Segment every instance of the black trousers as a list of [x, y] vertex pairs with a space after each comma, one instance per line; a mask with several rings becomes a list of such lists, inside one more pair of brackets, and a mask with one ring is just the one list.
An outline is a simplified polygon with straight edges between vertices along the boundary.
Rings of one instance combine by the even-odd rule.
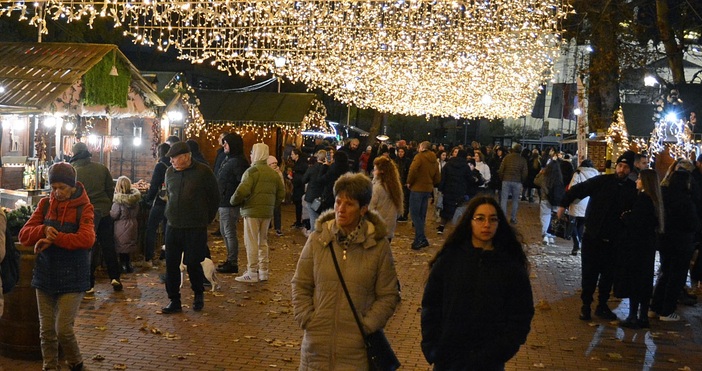
[[96, 242], [93, 247], [91, 254], [91, 272], [90, 277], [91, 287], [94, 287], [95, 278], [94, 273], [99, 261], [96, 253], [96, 249], [100, 249], [101, 254], [108, 271], [109, 278], [119, 280], [120, 278], [120, 269], [117, 255], [114, 243], [114, 226], [113, 221], [110, 215], [101, 216], [96, 212], [95, 224], [96, 236]]
[[599, 305], [606, 305], [611, 293], [614, 277], [614, 272], [616, 265], [616, 251], [614, 243], [590, 236], [586, 234], [583, 238], [581, 255], [582, 263], [582, 287], [581, 298], [584, 305], [589, 306], [593, 301], [594, 290], [598, 288], [598, 297]]
[[176, 228], [172, 226], [168, 226], [166, 234], [166, 289], [170, 300], [176, 301], [180, 301], [180, 286], [181, 282], [180, 269], [181, 257], [186, 266], [192, 290], [196, 294], [202, 294], [204, 290], [203, 284], [204, 280], [204, 275], [201, 263], [206, 257], [208, 252], [207, 241], [207, 231], [206, 227], [198, 228]]

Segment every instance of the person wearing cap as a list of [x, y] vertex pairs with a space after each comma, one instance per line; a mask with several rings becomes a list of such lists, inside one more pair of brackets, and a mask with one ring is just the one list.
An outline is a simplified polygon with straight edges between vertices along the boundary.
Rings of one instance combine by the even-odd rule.
[[203, 284], [205, 279], [201, 263], [208, 254], [207, 241], [207, 227], [214, 219], [217, 214], [220, 198], [217, 180], [209, 166], [193, 160], [188, 145], [184, 142], [177, 142], [172, 145], [166, 156], [171, 158], [171, 166], [166, 170], [165, 181], [168, 198], [165, 212], [168, 223], [166, 234], [166, 289], [170, 303], [161, 309], [163, 314], [182, 312], [180, 288], [181, 283], [180, 272], [180, 263], [186, 264], [191, 286], [194, 293], [193, 311], [201, 311], [204, 307]]
[[595, 311], [595, 315], [601, 318], [609, 320], [616, 320], [617, 316], [607, 305], [614, 278], [617, 249], [617, 239], [621, 237], [624, 229], [621, 218], [623, 212], [631, 209], [637, 195], [636, 185], [628, 176], [634, 164], [635, 152], [627, 150], [617, 159], [614, 173], [596, 176], [585, 181], [571, 186], [561, 201], [557, 212], [558, 218], [562, 218], [565, 210], [573, 202], [590, 197], [586, 210], [585, 229], [581, 245], [582, 273], [581, 282], [582, 286], [580, 319], [587, 321], [591, 320], [591, 306], [595, 289], [598, 289], [598, 304]]
[[507, 206], [509, 196], [512, 195], [512, 208], [511, 212], [510, 223], [517, 224], [517, 213], [523, 184], [526, 180], [528, 175], [528, 168], [526, 160], [521, 155], [522, 147], [519, 143], [514, 143], [510, 152], [502, 161], [498, 170], [498, 174], [502, 182], [502, 187], [500, 195], [500, 201], [501, 207], [506, 215], [509, 215]]
[[274, 170], [267, 165], [269, 154], [269, 147], [263, 143], [255, 143], [251, 151], [251, 166], [246, 170], [240, 184], [229, 201], [232, 205], [241, 207], [241, 214], [244, 219], [244, 238], [247, 256], [247, 271], [234, 279], [239, 282], [252, 282], [267, 281], [269, 277], [269, 248], [267, 236], [270, 223], [275, 207], [280, 205], [285, 195], [285, 187], [281, 178]]
[[[91, 203], [94, 207], [97, 244], [100, 248], [107, 268], [109, 278], [114, 291], [121, 291], [123, 286], [120, 280], [120, 268], [114, 242], [114, 232], [113, 221], [110, 215], [115, 186], [113, 178], [108, 168], [103, 164], [91, 161], [91, 155], [86, 144], [78, 141], [72, 148], [73, 155], [70, 159], [70, 163], [76, 171], [78, 181], [83, 184]], [[91, 287], [88, 293], [92, 293], [95, 283], [95, 270], [99, 262], [95, 259], [95, 254], [91, 254]]]
[[85, 292], [91, 287], [90, 276], [90, 251], [96, 239], [94, 227], [94, 208], [90, 201], [84, 185], [76, 180], [76, 172], [72, 166], [67, 163], [56, 163], [49, 168], [48, 175], [51, 191], [49, 196], [41, 199], [30, 218], [20, 231], [18, 240], [25, 246], [34, 246], [34, 251], [37, 256], [32, 276], [31, 286], [35, 289], [39, 316], [40, 336], [44, 370], [59, 369], [59, 344], [70, 370], [83, 370], [83, 361], [73, 328], [76, 315]]
[[242, 137], [236, 133], [226, 135], [223, 139], [225, 157], [216, 174], [220, 195], [219, 207], [218, 211], [219, 215], [220, 231], [224, 240], [227, 252], [227, 260], [217, 267], [217, 272], [222, 273], [238, 273], [238, 258], [239, 246], [237, 232], [237, 224], [240, 213], [240, 208], [230, 205], [229, 200], [236, 190], [240, 183], [244, 173], [249, 166], [248, 162], [244, 156], [244, 145]]

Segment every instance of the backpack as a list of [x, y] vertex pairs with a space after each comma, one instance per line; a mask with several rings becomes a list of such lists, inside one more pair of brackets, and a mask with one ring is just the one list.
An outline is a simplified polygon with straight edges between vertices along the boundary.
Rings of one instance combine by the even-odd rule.
[[0, 265], [0, 275], [2, 279], [2, 285], [3, 295], [11, 291], [20, 279], [20, 265], [21, 255], [15, 246], [13, 238], [8, 227], [5, 228], [5, 244], [6, 254]]

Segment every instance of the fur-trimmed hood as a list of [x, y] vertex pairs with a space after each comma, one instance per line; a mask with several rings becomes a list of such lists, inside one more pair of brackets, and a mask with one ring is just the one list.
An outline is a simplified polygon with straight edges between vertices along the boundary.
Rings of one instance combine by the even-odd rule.
[[115, 193], [113, 200], [114, 202], [120, 204], [124, 204], [128, 206], [133, 206], [138, 203], [141, 199], [141, 195], [138, 189], [132, 188], [129, 194], [125, 194]]
[[[378, 241], [387, 237], [387, 227], [381, 216], [375, 211], [369, 210], [362, 221], [366, 224], [361, 233], [362, 238], [356, 241], [363, 244], [364, 248], [368, 248], [377, 244]], [[311, 237], [321, 240], [325, 245], [331, 241], [339, 230], [335, 222], [335, 214], [333, 209], [330, 209], [320, 215], [315, 224], [315, 228]]]

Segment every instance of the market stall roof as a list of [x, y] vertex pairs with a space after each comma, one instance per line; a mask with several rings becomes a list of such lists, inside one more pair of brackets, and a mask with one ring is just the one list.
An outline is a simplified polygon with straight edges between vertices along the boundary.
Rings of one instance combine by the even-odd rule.
[[63, 93], [81, 79], [83, 75], [97, 64], [109, 53], [115, 51], [117, 57], [128, 67], [133, 82], [151, 102], [157, 106], [165, 105], [152, 89], [149, 83], [142, 77], [137, 69], [119, 50], [115, 45], [104, 44], [66, 43], [24, 43], [0, 42], [0, 86], [4, 87], [4, 92], [0, 93], [0, 113], [39, 113], [48, 111], [51, 104]]
[[199, 109], [205, 122], [241, 121], [256, 122], [269, 122], [291, 124], [299, 124], [309, 112], [316, 95], [309, 93], [284, 93], [250, 92], [245, 93], [218, 91], [198, 90], [196, 94], [200, 101]]
[[652, 104], [622, 103], [621, 106], [628, 134], [635, 137], [650, 137], [655, 125], [654, 124], [653, 117], [657, 106]]

